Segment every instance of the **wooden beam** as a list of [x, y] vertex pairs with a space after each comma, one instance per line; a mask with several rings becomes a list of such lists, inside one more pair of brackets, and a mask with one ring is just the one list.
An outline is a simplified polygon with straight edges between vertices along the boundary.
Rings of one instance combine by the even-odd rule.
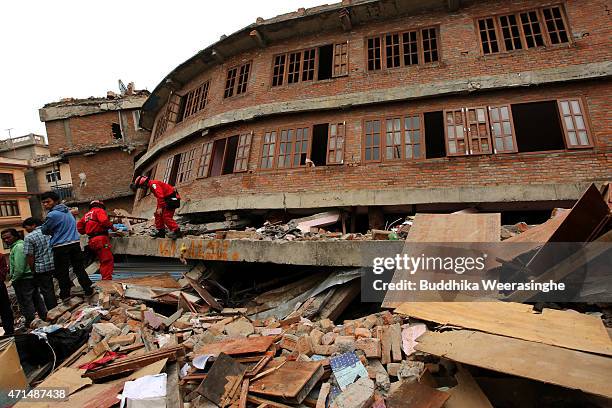
[[345, 8], [344, 8], [339, 11], [339, 16], [341, 24], [342, 27], [344, 31], [350, 31], [352, 28], [352, 23], [349, 10]]
[[250, 38], [261, 48], [265, 48], [267, 44], [267, 42], [262, 33], [256, 29], [253, 29], [249, 34]]

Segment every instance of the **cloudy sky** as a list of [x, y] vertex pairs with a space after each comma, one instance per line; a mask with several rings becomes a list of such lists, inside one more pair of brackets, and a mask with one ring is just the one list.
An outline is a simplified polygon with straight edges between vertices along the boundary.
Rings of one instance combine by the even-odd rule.
[[0, 71], [3, 82], [0, 100], [0, 138], [7, 138], [9, 127], [13, 137], [31, 133], [45, 134], [44, 124], [39, 121], [38, 109], [46, 103], [69, 97], [85, 98], [91, 96], [105, 96], [107, 90], [118, 91], [118, 78], [126, 84], [132, 80], [138, 89], [153, 89], [163, 77], [179, 64], [218, 39], [254, 22], [258, 16], [267, 18], [280, 14], [326, 3], [326, 0], [174, 0], [108, 0], [97, 2], [78, 0], [0, 0]]

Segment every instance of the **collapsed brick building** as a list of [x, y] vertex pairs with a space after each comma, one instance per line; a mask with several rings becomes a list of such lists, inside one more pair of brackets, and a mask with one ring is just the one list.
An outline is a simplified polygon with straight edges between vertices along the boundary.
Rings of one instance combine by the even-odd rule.
[[[611, 30], [603, 2], [571, 0], [563, 3], [540, 1], [399, 0], [391, 1], [355, 0], [297, 11], [258, 22], [221, 39], [178, 66], [162, 80], [142, 107], [141, 126], [153, 130], [147, 153], [136, 162], [136, 171], [175, 184], [186, 200], [180, 214], [220, 214], [227, 210], [312, 212], [331, 207], [349, 209], [358, 225], [380, 226], [383, 217], [394, 212], [449, 211], [474, 205], [485, 211], [547, 210], [574, 202], [589, 182], [603, 182], [612, 176], [610, 157], [612, 139], [609, 119]], [[147, 216], [153, 211], [152, 198], [138, 196], [133, 210]]]
[[139, 110], [150, 93], [144, 90], [135, 90], [130, 83], [123, 94], [108, 93], [107, 97], [81, 99], [67, 98], [60, 101], [47, 104], [39, 111], [41, 121], [45, 122], [51, 156], [58, 156], [69, 163], [72, 176], [70, 188], [71, 196], [66, 198], [68, 202], [78, 205], [81, 210], [90, 201], [96, 199], [105, 200], [108, 209], [120, 208], [130, 211], [132, 207], [133, 195], [129, 188], [134, 168], [134, 161], [146, 148], [150, 133], [139, 126], [140, 114]]

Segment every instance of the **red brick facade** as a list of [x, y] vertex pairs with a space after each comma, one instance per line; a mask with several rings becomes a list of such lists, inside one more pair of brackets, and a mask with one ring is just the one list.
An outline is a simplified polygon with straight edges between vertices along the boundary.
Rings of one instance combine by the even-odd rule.
[[[163, 178], [168, 157], [197, 148], [191, 178], [178, 184], [181, 194], [193, 200], [249, 194], [292, 192], [328, 192], [365, 189], [432, 188], [564, 183], [612, 179], [612, 125], [608, 112], [612, 86], [607, 79], [564, 83], [561, 78], [555, 84], [521, 89], [478, 92], [462, 96], [447, 96], [400, 103], [373, 104], [368, 107], [350, 108], [313, 113], [276, 115], [236, 125], [232, 124], [212, 130], [205, 136], [196, 135], [163, 152], [143, 166], [142, 173], [155, 167], [157, 178]], [[394, 20], [356, 26], [349, 32], [339, 30], [308, 37], [294, 38], [234, 57], [195, 78], [176, 93], [183, 95], [210, 79], [207, 107], [168, 129], [157, 140], [151, 140], [150, 148], [200, 120], [225, 112], [267, 103], [324, 97], [417, 84], [437, 83], [484, 76], [519, 73], [611, 61], [612, 32], [602, 2], [593, 0], [563, 2], [570, 43], [483, 56], [475, 22], [481, 17], [533, 9], [559, 3], [527, 1], [464, 1], [457, 13], [442, 9]], [[581, 149], [560, 148], [547, 151], [432, 158], [367, 163], [363, 160], [364, 120], [368, 118], [385, 118], [468, 107], [493, 106], [541, 101], [554, 101], [567, 98], [582, 101], [592, 147]], [[343, 164], [279, 170], [261, 170], [262, 142], [265, 131], [292, 126], [317, 124], [346, 122], [346, 137]], [[325, 80], [272, 87], [273, 57], [280, 53], [348, 41], [349, 70], [347, 76]], [[440, 61], [416, 66], [368, 71], [366, 41], [371, 36], [416, 29], [425, 27], [437, 27]], [[203, 142], [245, 133], [253, 134], [247, 172], [204, 178], [196, 178]], [[227, 68], [252, 60], [249, 83], [246, 94], [223, 99]]]

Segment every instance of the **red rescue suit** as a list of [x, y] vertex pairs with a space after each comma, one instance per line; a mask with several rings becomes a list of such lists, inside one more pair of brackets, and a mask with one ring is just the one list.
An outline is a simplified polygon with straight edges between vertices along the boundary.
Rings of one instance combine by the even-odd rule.
[[114, 268], [114, 260], [111, 248], [108, 231], [113, 227], [105, 210], [99, 207], [95, 207], [88, 211], [77, 224], [77, 229], [80, 234], [85, 234], [89, 236], [89, 241], [88, 246], [96, 255], [100, 263], [100, 272], [103, 280], [112, 280], [112, 276]]
[[156, 180], [149, 180], [148, 185], [152, 193], [157, 198], [157, 207], [154, 215], [155, 219], [155, 226], [159, 231], [163, 230], [167, 227], [171, 231], [177, 231], [179, 228], [178, 224], [173, 220], [175, 209], [167, 209], [165, 198], [170, 196], [176, 192], [177, 198], [181, 199], [174, 187], [169, 184]]

